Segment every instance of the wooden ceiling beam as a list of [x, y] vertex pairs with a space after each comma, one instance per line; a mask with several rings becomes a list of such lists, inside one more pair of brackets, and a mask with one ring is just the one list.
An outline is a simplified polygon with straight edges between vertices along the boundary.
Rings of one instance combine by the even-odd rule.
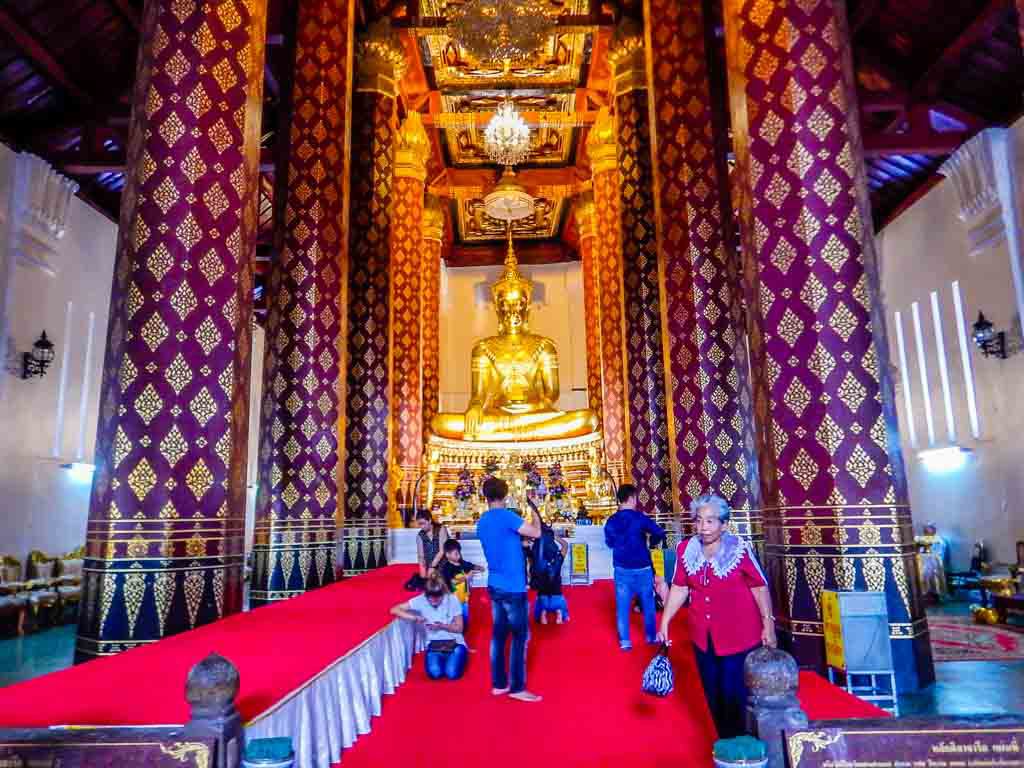
[[939, 55], [917, 81], [912, 89], [912, 95], [916, 101], [932, 101], [937, 97], [944, 81], [951, 71], [959, 65], [966, 50], [970, 47], [989, 38], [998, 26], [1006, 12], [1012, 7], [1014, 0], [988, 0], [984, 7], [969, 25], [959, 33], [955, 39], [943, 49]]
[[0, 28], [11, 40], [14, 44], [51, 83], [65, 92], [81, 106], [90, 106], [94, 100], [92, 96], [72, 79], [66, 70], [38, 37], [7, 9], [0, 4]]
[[865, 156], [869, 158], [884, 157], [890, 155], [904, 155], [917, 154], [929, 156], [945, 155], [950, 154], [969, 138], [970, 134], [957, 132], [941, 133], [928, 130], [915, 130], [904, 133], [880, 133], [866, 136], [864, 140]]
[[[545, 112], [524, 111], [519, 113], [523, 120], [530, 126], [540, 126], [559, 127], [564, 125], [568, 127], [578, 127], [591, 125], [596, 121], [597, 111], [568, 113], [564, 112], [549, 111]], [[485, 126], [495, 116], [494, 112], [453, 113], [447, 112], [434, 112], [431, 102], [431, 112], [423, 116], [423, 125], [435, 125], [439, 127], [446, 127], [450, 125], [462, 125], [471, 118], [479, 128]]]
[[[579, 253], [561, 241], [544, 241], [538, 242], [516, 241], [516, 253], [520, 264], [527, 265], [553, 264], [579, 261]], [[492, 244], [472, 245], [454, 244], [445, 258], [448, 267], [474, 267], [500, 265], [505, 258], [507, 246], [501, 242]]]
[[[556, 17], [554, 26], [561, 32], [578, 29], [582, 31], [592, 31], [599, 28], [614, 28], [615, 20], [608, 14], [581, 14], [583, 15], [566, 14]], [[406, 30], [419, 34], [426, 33], [434, 33], [448, 27], [448, 20], [444, 17], [429, 17], [416, 15], [399, 18], [392, 18], [390, 21], [392, 28]]]
[[110, 4], [131, 27], [138, 33], [141, 26], [141, 19], [139, 11], [131, 4], [130, 0], [109, 0]]
[[882, 0], [862, 0], [857, 10], [850, 18], [850, 31], [852, 37], [856, 37], [863, 29], [877, 14], [882, 4]]

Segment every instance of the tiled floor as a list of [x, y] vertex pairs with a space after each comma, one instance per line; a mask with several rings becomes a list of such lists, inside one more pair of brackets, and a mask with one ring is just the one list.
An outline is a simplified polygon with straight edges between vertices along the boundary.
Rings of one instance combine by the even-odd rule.
[[[1008, 662], [945, 662], [936, 665], [936, 683], [924, 691], [900, 697], [900, 715], [1006, 714], [1024, 714], [1024, 661]], [[0, 687], [70, 666], [72, 662], [76, 625], [70, 624], [21, 637], [0, 639]], [[949, 615], [967, 614], [968, 604], [958, 602], [935, 608], [933, 612]]]
[[18, 637], [0, 639], [0, 687], [23, 680], [32, 678], [71, 666], [73, 659], [76, 624], [70, 624]]
[[[900, 696], [900, 712], [901, 716], [920, 715], [1002, 714], [1024, 714], [1024, 661], [997, 662], [993, 661], [958, 661], [935, 664], [936, 681], [931, 687], [917, 693]], [[929, 615], [969, 615], [970, 602], [965, 600], [952, 602], [929, 608]]]

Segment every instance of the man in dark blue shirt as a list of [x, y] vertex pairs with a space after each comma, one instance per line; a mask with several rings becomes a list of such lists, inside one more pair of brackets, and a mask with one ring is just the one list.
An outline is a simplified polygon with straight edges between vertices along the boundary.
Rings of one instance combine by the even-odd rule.
[[[494, 695], [510, 694], [511, 698], [529, 702], [541, 701], [541, 697], [526, 690], [526, 646], [528, 630], [528, 608], [525, 558], [521, 537], [539, 538], [541, 534], [540, 517], [534, 509], [528, 522], [506, 507], [507, 485], [501, 478], [490, 477], [483, 483], [482, 490], [489, 507], [478, 522], [477, 533], [483, 548], [489, 572], [488, 589], [492, 604], [493, 630], [490, 652]], [[511, 634], [511, 647], [509, 665], [506, 669], [505, 644]]]
[[657, 639], [654, 584], [654, 573], [649, 549], [665, 539], [665, 531], [646, 515], [637, 510], [637, 488], [629, 483], [620, 485], [617, 493], [618, 511], [609, 518], [604, 528], [606, 545], [612, 550], [616, 599], [616, 622], [621, 650], [632, 650], [629, 622], [631, 605], [634, 596], [639, 598], [643, 614], [645, 635], [647, 643], [655, 643]]

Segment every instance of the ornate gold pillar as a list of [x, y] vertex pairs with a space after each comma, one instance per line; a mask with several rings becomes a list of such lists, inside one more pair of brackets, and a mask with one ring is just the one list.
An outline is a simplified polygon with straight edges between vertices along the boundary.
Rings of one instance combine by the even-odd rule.
[[608, 52], [614, 74], [615, 116], [619, 178], [619, 214], [622, 259], [628, 392], [628, 438], [630, 445], [630, 474], [639, 491], [641, 505], [662, 524], [671, 525], [673, 518], [673, 499], [669, 443], [670, 413], [665, 394], [665, 369], [659, 267], [654, 218], [655, 203], [650, 137], [650, 118], [642, 24], [626, 17], [616, 29]]
[[917, 585], [912, 523], [896, 419], [864, 164], [845, 4], [839, 0], [807, 0], [775, 4], [760, 0], [726, 0], [724, 11], [746, 277], [762, 491], [764, 503], [767, 559], [782, 636], [802, 664], [824, 668], [821, 589], [884, 591], [887, 597], [893, 653], [900, 688], [916, 688], [933, 680], [928, 630]]
[[591, 164], [596, 215], [592, 254], [599, 285], [599, 306], [602, 373], [602, 424], [606, 464], [611, 474], [620, 482], [625, 478], [628, 461], [626, 364], [624, 334], [623, 289], [623, 271], [619, 214], [620, 204], [615, 121], [606, 108], [602, 108], [588, 134], [586, 145]]
[[422, 323], [421, 327], [422, 357], [423, 435], [428, 433], [432, 419], [439, 409], [439, 349], [440, 281], [445, 219], [440, 200], [432, 195], [427, 195], [424, 206], [422, 224], [422, 248], [423, 252], [422, 269]]
[[394, 457], [399, 476], [392, 479], [393, 494], [390, 503], [389, 527], [402, 528], [401, 505], [411, 501], [411, 491], [421, 467], [424, 440], [421, 371], [421, 325], [424, 313], [422, 282], [424, 255], [422, 230], [426, 165], [430, 152], [430, 143], [418, 112], [410, 112], [396, 135], [395, 167], [392, 198], [391, 265], [392, 428]]
[[216, 4], [150, 0], [145, 5], [133, 98], [126, 185], [123, 194], [99, 412], [95, 476], [88, 519], [83, 594], [76, 649], [76, 660], [111, 654], [204, 624], [242, 609], [252, 295], [266, 9], [263, 0], [224, 0]]
[[343, 569], [347, 575], [386, 565], [388, 500], [391, 496], [390, 435], [392, 421], [390, 305], [391, 295], [390, 256], [395, 148], [397, 83], [404, 65], [403, 49], [386, 19], [372, 25], [368, 33], [357, 45], [356, 60], [358, 67], [352, 112], [351, 189], [348, 289], [348, 329], [345, 428], [345, 500], [343, 539]]
[[724, 105], [713, 103], [709, 64], [714, 54], [705, 38], [713, 33], [704, 16], [704, 0], [645, 0], [647, 59], [651, 82], [650, 101], [657, 237], [664, 278], [663, 303], [673, 427], [670, 435], [678, 500], [684, 512], [699, 495], [712, 491], [728, 501], [733, 510], [732, 528], [764, 550], [746, 347], [745, 315], [736, 242], [729, 234], [734, 230], [726, 157], [728, 142]]
[[249, 598], [254, 606], [287, 598], [334, 581], [339, 452], [338, 430], [341, 327], [340, 307], [348, 245], [345, 234], [347, 156], [345, 150], [351, 87], [349, 67], [352, 44], [352, 0], [303, 0], [299, 3], [291, 105], [291, 116], [283, 213], [283, 248], [271, 268], [260, 436], [259, 487], [257, 492], [253, 575]]
[[586, 331], [586, 355], [589, 407], [599, 418], [603, 427], [602, 369], [601, 329], [600, 314], [600, 280], [595, 254], [596, 227], [594, 197], [593, 192], [589, 190], [581, 193], [575, 205], [575, 218], [578, 234], [581, 257], [584, 295], [584, 319]]

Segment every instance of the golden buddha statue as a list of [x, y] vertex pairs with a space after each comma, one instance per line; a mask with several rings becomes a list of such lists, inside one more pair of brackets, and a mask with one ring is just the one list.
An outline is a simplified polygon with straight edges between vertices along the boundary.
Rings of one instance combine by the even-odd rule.
[[432, 420], [431, 428], [435, 435], [451, 439], [477, 441], [526, 441], [565, 438], [594, 433], [598, 427], [597, 416], [588, 409], [566, 412], [558, 410], [555, 405], [559, 397], [558, 362], [557, 350], [552, 340], [529, 331], [528, 316], [533, 284], [519, 273], [510, 230], [504, 273], [490, 288], [499, 323], [498, 334], [475, 343], [471, 359], [471, 390], [470, 401], [465, 413], [439, 413]]

